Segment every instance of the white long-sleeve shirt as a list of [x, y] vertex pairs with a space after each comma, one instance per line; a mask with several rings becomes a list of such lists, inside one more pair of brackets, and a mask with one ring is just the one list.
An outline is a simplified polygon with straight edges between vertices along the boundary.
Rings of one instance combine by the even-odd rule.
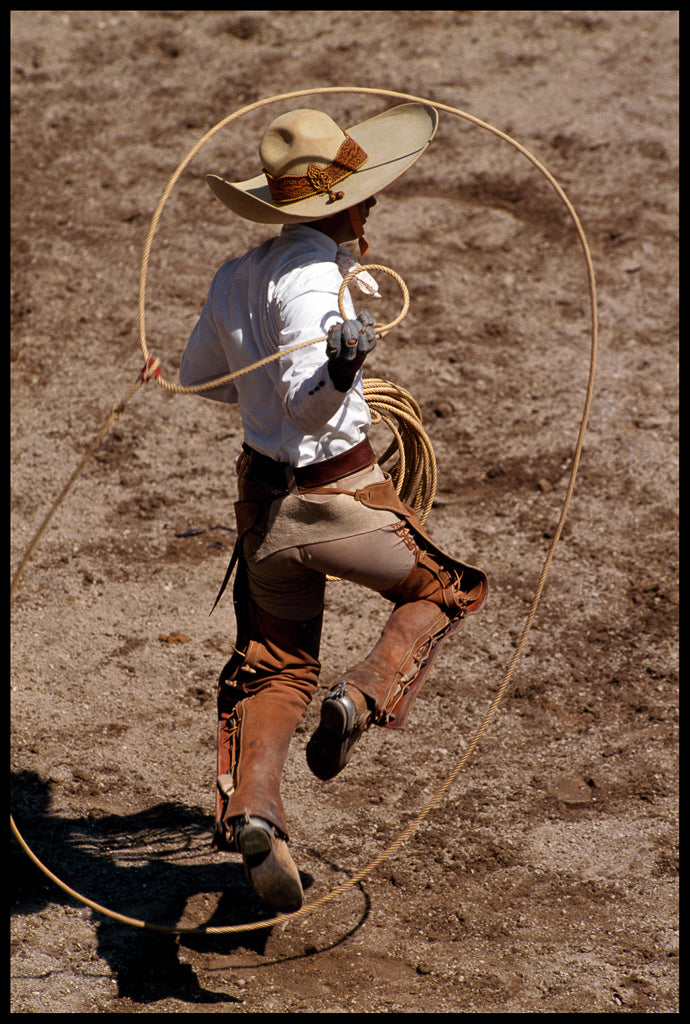
[[[279, 236], [225, 264], [215, 274], [201, 316], [190, 337], [180, 367], [180, 382], [186, 386], [203, 383], [244, 367], [295, 343], [326, 335], [332, 325], [341, 321], [337, 298], [343, 278], [335, 262], [339, 248], [332, 239], [309, 225], [285, 226]], [[372, 419], [363, 395], [361, 370], [350, 390], [344, 394], [334, 388], [328, 372], [324, 341], [295, 351], [215, 389], [199, 393], [204, 397], [224, 403], [239, 403], [246, 444], [269, 457], [296, 466], [322, 461], [347, 451], [366, 437]], [[350, 296], [346, 292], [343, 303], [348, 319], [355, 315]]]

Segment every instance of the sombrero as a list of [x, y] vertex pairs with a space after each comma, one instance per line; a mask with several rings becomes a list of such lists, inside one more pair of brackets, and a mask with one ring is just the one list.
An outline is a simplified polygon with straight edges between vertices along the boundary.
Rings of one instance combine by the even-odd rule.
[[309, 109], [297, 109], [279, 116], [268, 126], [258, 150], [264, 172], [246, 181], [232, 182], [211, 173], [205, 178], [215, 196], [231, 210], [247, 220], [263, 223], [281, 224], [307, 222], [320, 219], [362, 202], [391, 183], [419, 158], [437, 131], [438, 117], [435, 108], [421, 103], [408, 103], [394, 107], [344, 131], [325, 112]]

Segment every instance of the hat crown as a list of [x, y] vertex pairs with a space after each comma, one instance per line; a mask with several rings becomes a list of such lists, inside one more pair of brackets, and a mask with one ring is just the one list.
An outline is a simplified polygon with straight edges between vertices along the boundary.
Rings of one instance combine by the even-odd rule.
[[297, 109], [279, 116], [270, 124], [263, 137], [259, 150], [263, 168], [275, 179], [285, 175], [298, 176], [306, 174], [311, 163], [329, 164], [334, 160], [345, 138], [345, 132], [325, 113], [310, 109]]

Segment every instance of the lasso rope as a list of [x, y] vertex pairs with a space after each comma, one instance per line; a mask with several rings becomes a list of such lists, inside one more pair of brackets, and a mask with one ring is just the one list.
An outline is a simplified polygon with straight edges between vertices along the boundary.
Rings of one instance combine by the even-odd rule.
[[[164, 389], [180, 394], [201, 392], [231, 379], [232, 374], [189, 389], [166, 380], [157, 359], [148, 350], [145, 328], [145, 301], [146, 281], [152, 244], [162, 211], [180, 175], [202, 146], [215, 134], [238, 117], [271, 103], [324, 93], [359, 93], [427, 104], [461, 118], [491, 133], [517, 149], [544, 176], [566, 207], [576, 229], [587, 269], [591, 322], [590, 365], [584, 405], [568, 483], [559, 518], [547, 552], [528, 614], [515, 650], [496, 694], [462, 756], [415, 818], [374, 860], [329, 892], [304, 905], [297, 911], [265, 920], [236, 925], [183, 927], [158, 925], [120, 914], [89, 899], [70, 887], [44, 865], [24, 840], [10, 814], [10, 824], [13, 834], [26, 854], [45, 875], [67, 894], [99, 913], [133, 927], [169, 934], [198, 934], [215, 935], [258, 930], [304, 916], [338, 898], [361, 881], [398, 850], [424, 820], [457, 778], [479, 743], [504, 696], [533, 622], [551, 563], [563, 529], [574, 488], [592, 401], [598, 340], [597, 304], [594, 269], [587, 239], [575, 209], [559, 184], [543, 164], [512, 137], [479, 118], [452, 106], [404, 93], [366, 87], [325, 87], [300, 90], [257, 101], [224, 118], [199, 140], [172, 175], [156, 208], [147, 237], [141, 267], [139, 301], [139, 333], [145, 364], [136, 382], [113, 408], [106, 424], [79, 464], [49, 511], [21, 561], [12, 582], [11, 598], [25, 566], [56, 509], [64, 499], [87, 459], [100, 443], [109, 428], [144, 381], [154, 379]], [[401, 389], [387, 385], [375, 398], [374, 412], [390, 426], [393, 420], [406, 422], [410, 414], [407, 399], [401, 403]], [[409, 480], [405, 464], [418, 456], [419, 434], [415, 426], [405, 437], [399, 431], [401, 456], [397, 471], [397, 484]], [[412, 500], [425, 504], [417, 486]], [[435, 464], [431, 475], [435, 488]], [[417, 414], [412, 400], [413, 420]], [[422, 444], [425, 451], [427, 438]]]
[[388, 381], [377, 379], [366, 379], [363, 383], [364, 396], [372, 412], [372, 422], [384, 422], [393, 434], [394, 439], [378, 461], [382, 466], [397, 451], [399, 461], [389, 470], [399, 498], [414, 509], [424, 524], [432, 507], [437, 485], [437, 475], [436, 460], [431, 442], [422, 424], [421, 410], [411, 395], [403, 388]]

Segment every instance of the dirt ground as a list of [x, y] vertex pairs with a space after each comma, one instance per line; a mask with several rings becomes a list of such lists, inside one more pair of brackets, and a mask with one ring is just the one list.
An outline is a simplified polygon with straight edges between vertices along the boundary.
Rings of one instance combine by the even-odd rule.
[[[380, 1012], [678, 1012], [677, 467], [678, 16], [675, 11], [17, 11], [12, 13], [12, 570], [66, 479], [143, 364], [136, 325], [140, 263], [151, 216], [173, 169], [211, 126], [246, 103], [301, 88], [352, 85], [400, 91], [458, 107], [511, 134], [551, 170], [577, 208], [592, 248], [598, 282], [601, 335], [595, 395], [575, 495], [532, 631], [505, 700], [469, 765], [400, 851], [343, 896], [296, 921], [247, 933], [177, 938], [120, 924], [71, 899], [36, 869], [12, 841], [12, 1011], [17, 1013]], [[397, 381], [419, 400], [438, 460], [439, 488], [428, 526], [443, 545], [487, 570], [491, 600], [442, 653], [403, 733], [373, 729], [342, 776], [322, 785], [307, 771], [303, 748], [319, 716], [317, 698], [294, 740], [283, 783], [294, 853], [311, 902], [365, 866], [411, 821], [461, 756], [509, 666], [561, 508], [582, 410], [589, 359], [589, 310], [582, 252], [565, 208], [543, 177], [510, 145], [459, 118], [443, 113], [437, 139], [416, 167], [382, 195], [368, 227], [371, 257], [401, 273], [412, 293], [409, 316], [375, 351], [366, 374]], [[234, 462], [241, 439], [237, 412], [194, 397], [171, 396], [152, 383], [139, 390], [57, 513], [20, 581], [12, 609], [12, 772], [16, 822], [38, 855], [67, 883], [109, 909], [160, 924], [226, 926], [263, 917], [235, 858], [209, 849], [214, 792], [215, 681], [235, 635], [230, 601], [208, 614], [233, 544]], [[152, 251], [146, 307], [148, 341], [172, 380], [216, 266], [272, 233], [232, 218], [202, 181], [209, 169], [240, 179], [255, 173], [257, 139], [270, 119], [295, 102], [266, 106], [216, 135], [191, 162], [164, 211]], [[386, 617], [378, 596], [332, 582], [323, 643], [323, 687], [371, 646]], [[337, 94], [309, 98], [347, 126], [392, 104], [380, 97]], [[372, 312], [384, 322], [397, 314], [400, 300], [393, 284]]]

